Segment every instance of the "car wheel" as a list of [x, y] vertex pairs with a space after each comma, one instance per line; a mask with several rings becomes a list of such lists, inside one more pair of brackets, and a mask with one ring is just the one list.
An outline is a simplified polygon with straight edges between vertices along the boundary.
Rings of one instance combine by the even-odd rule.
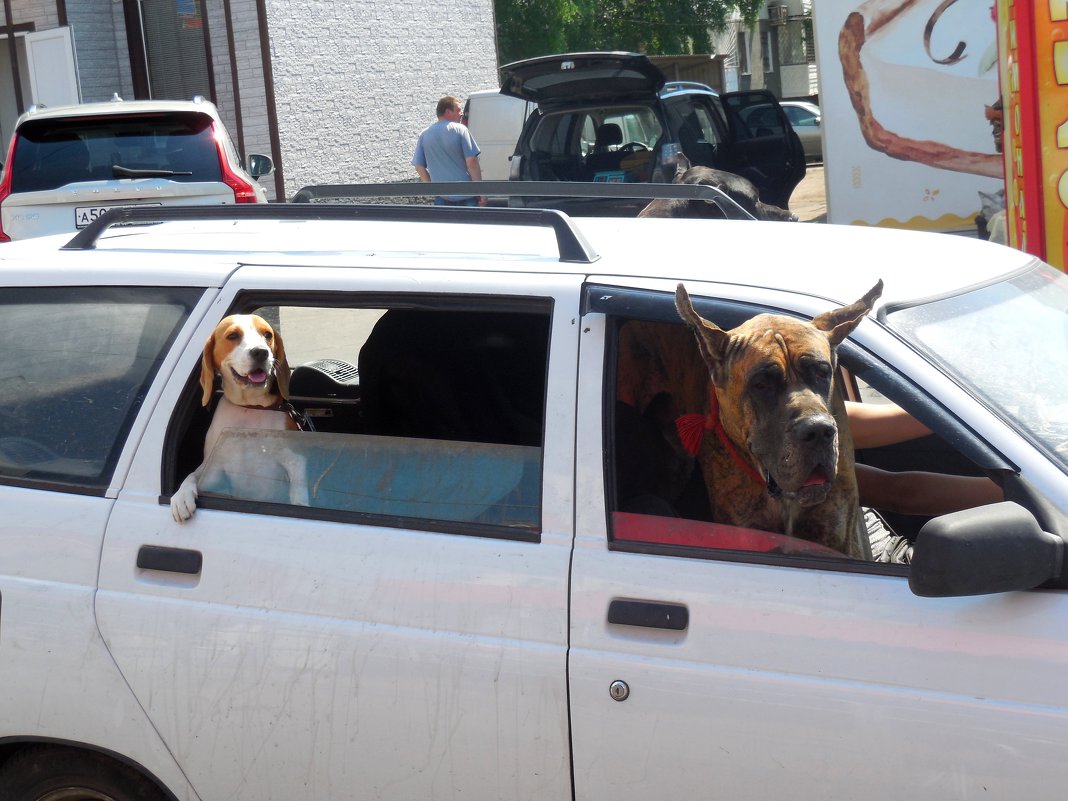
[[58, 746], [34, 746], [16, 754], [0, 770], [0, 801], [164, 801], [165, 797], [157, 786], [132, 768], [99, 753]]

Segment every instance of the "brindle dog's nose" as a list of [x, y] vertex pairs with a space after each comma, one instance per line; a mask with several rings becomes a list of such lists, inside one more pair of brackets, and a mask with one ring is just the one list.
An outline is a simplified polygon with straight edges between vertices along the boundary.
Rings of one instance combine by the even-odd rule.
[[798, 421], [794, 427], [795, 436], [800, 443], [808, 445], [820, 445], [833, 440], [836, 434], [836, 425], [833, 417], [821, 414], [807, 417]]

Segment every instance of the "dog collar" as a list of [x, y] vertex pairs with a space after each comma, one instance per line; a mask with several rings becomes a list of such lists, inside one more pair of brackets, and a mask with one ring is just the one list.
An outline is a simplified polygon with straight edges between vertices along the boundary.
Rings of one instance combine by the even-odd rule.
[[678, 417], [675, 422], [676, 429], [684, 449], [691, 455], [696, 456], [700, 449], [705, 432], [713, 431], [735, 463], [756, 483], [763, 486], [766, 482], [762, 475], [743, 457], [727, 434], [720, 419], [718, 398], [714, 384], [709, 383], [709, 411], [706, 415], [690, 414]]
[[262, 406], [239, 404], [233, 404], [244, 408], [267, 411], [280, 411], [286, 413], [293, 421], [301, 431], [315, 431], [315, 427], [310, 418], [309, 418], [294, 407], [290, 402], [281, 400], [269, 406]]

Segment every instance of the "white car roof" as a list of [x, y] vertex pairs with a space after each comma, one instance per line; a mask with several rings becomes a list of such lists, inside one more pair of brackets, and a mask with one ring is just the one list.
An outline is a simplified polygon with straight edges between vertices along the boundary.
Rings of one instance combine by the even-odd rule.
[[322, 220], [169, 222], [151, 226], [112, 228], [89, 250], [62, 250], [70, 235], [44, 237], [0, 245], [0, 285], [40, 284], [50, 270], [54, 273], [45, 283], [91, 284], [98, 283], [219, 286], [238, 265], [386, 268], [394, 269], [569, 274], [623, 282], [660, 279], [766, 288], [848, 304], [881, 279], [886, 283], [881, 305], [949, 293], [1023, 269], [1037, 259], [1022, 251], [957, 235], [821, 224], [717, 220], [586, 218], [571, 221], [599, 257], [591, 263], [562, 263], [552, 229], [509, 225]]
[[29, 120], [124, 114], [171, 112], [197, 112], [218, 118], [218, 112], [211, 102], [202, 98], [188, 101], [172, 100], [137, 100], [131, 101], [119, 100], [58, 106], [53, 107], [39, 106], [32, 108], [19, 117], [16, 127]]

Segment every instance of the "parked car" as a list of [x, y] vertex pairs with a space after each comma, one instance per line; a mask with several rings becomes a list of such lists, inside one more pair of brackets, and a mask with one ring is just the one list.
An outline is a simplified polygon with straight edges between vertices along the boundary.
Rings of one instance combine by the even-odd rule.
[[798, 101], [784, 100], [779, 103], [802, 143], [807, 163], [823, 163], [823, 154], [821, 124], [821, 110], [816, 104], [805, 101]]
[[[78, 234], [12, 243], [0, 252], [0, 793], [4, 798], [215, 799], [686, 799], [1060, 799], [1068, 776], [1068, 582], [1062, 557], [1068, 529], [1068, 277], [1020, 251], [966, 238], [886, 229], [719, 220], [571, 218], [542, 210], [276, 204], [205, 209], [143, 208], [113, 211]], [[911, 593], [912, 566], [803, 552], [804, 542], [657, 512], [626, 509], [626, 486], [666, 441], [645, 404], [677, 388], [666, 376], [624, 370], [636, 329], [678, 333], [675, 287], [683, 282], [700, 313], [725, 329], [764, 310], [809, 318], [859, 297], [881, 277], [886, 293], [839, 349], [839, 384], [851, 397], [895, 400], [934, 432], [912, 448], [875, 448], [858, 456], [870, 463], [979, 474], [999, 482], [1008, 501], [908, 524], [926, 596]], [[175, 523], [168, 502], [200, 460], [216, 392], [200, 381], [206, 341], [224, 314], [256, 312], [276, 326], [292, 368], [288, 399], [316, 430], [226, 434], [208, 458], [213, 463], [245, 442], [265, 467], [282, 455], [307, 468], [309, 506], [292, 504], [283, 482], [252, 495], [238, 479], [203, 484], [192, 519]]]
[[[675, 172], [674, 157], [680, 149], [694, 165], [709, 166], [741, 175], [756, 184], [762, 201], [788, 209], [790, 194], [806, 174], [802, 146], [771, 93], [763, 90], [720, 95], [704, 84], [667, 81], [663, 73], [644, 54], [611, 52], [542, 56], [502, 66], [500, 92], [537, 103], [538, 107], [527, 119], [512, 159], [510, 179], [527, 181], [670, 182]], [[635, 200], [569, 199], [555, 201], [536, 198], [529, 205], [550, 206], [573, 214], [606, 213], [633, 216], [645, 204]], [[738, 116], [753, 104], [766, 106], [780, 117], [777, 128], [755, 134]], [[521, 198], [512, 205], [526, 205]]]
[[479, 159], [483, 180], [508, 180], [510, 167], [509, 162], [527, 117], [533, 109], [533, 103], [503, 94], [495, 89], [472, 92], [467, 98], [464, 105], [464, 120], [481, 151]]
[[267, 202], [266, 190], [255, 181], [274, 170], [270, 157], [252, 154], [246, 169], [214, 105], [200, 97], [190, 101], [114, 101], [48, 108], [36, 106], [19, 117], [9, 145], [6, 169], [0, 179], [0, 242], [82, 229], [110, 208], [129, 205], [181, 205]]

